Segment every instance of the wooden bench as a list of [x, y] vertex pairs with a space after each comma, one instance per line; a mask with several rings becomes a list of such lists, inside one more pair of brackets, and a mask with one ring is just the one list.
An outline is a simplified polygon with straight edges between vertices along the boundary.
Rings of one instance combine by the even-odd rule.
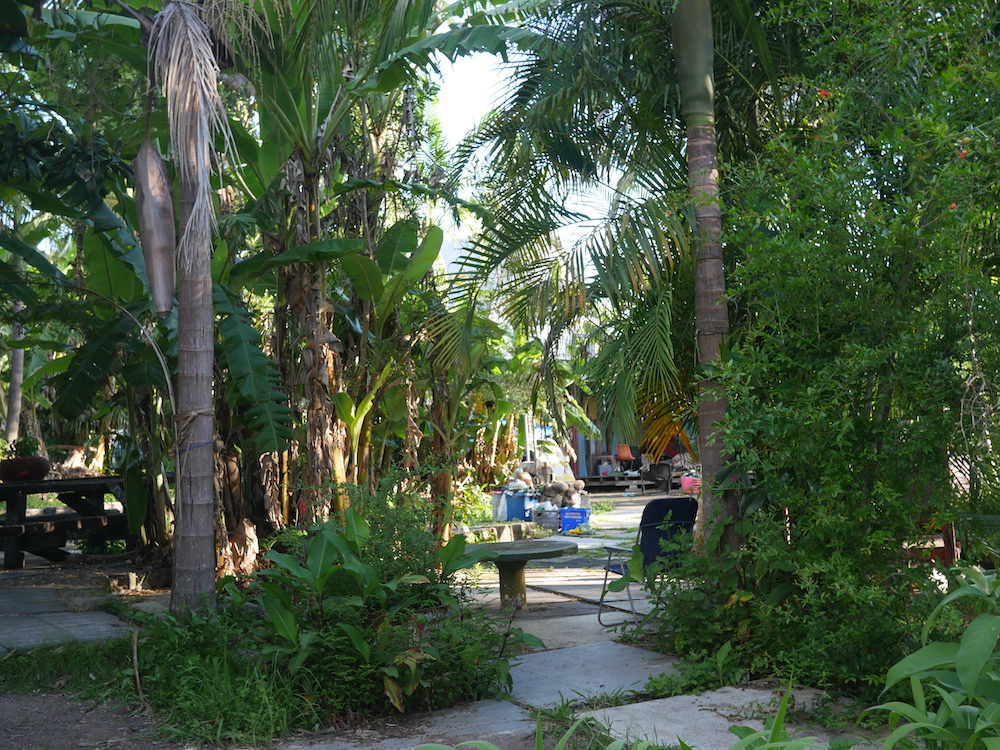
[[30, 517], [20, 524], [0, 524], [0, 539], [12, 539], [17, 546], [17, 553], [30, 552], [53, 562], [59, 562], [68, 558], [69, 554], [64, 548], [68, 540], [68, 533], [76, 531], [106, 531], [102, 536], [108, 539], [128, 537], [128, 526], [125, 514], [115, 511], [103, 516], [90, 516], [84, 517], [74, 513], [61, 513], [53, 515]]
[[[68, 532], [89, 529], [107, 529], [109, 538], [126, 536], [128, 531], [124, 513], [105, 508], [105, 496], [109, 494], [120, 499], [124, 483], [122, 477], [106, 476], [72, 479], [61, 479], [0, 483], [0, 502], [6, 503], [6, 520], [0, 527], [0, 536], [4, 541], [4, 568], [9, 569], [23, 568], [24, 552], [29, 551], [51, 560], [65, 559], [68, 553], [61, 548], [65, 545]], [[27, 496], [39, 494], [55, 494], [60, 502], [75, 512], [27, 517]]]

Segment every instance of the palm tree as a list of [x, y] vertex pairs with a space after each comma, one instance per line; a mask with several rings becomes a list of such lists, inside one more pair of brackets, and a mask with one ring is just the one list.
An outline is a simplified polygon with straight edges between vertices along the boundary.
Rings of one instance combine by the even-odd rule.
[[[262, 17], [239, 22], [231, 36], [235, 67], [252, 81], [263, 141], [257, 161], [262, 192], [256, 198], [270, 197], [281, 203], [281, 217], [263, 230], [271, 252], [278, 256], [297, 246], [328, 247], [338, 241], [359, 242], [362, 254], [374, 261], [381, 241], [398, 219], [419, 215], [414, 194], [422, 201], [429, 191], [420, 174], [408, 174], [406, 183], [416, 183], [412, 193], [397, 179], [417, 147], [417, 66], [432, 65], [430, 54], [437, 49], [450, 58], [482, 48], [501, 49], [509, 29], [486, 25], [470, 36], [470, 27], [434, 34], [451, 13], [463, 11], [462, 3], [439, 10], [432, 0], [369, 0], [341, 7], [318, 0], [286, 0], [272, 5]], [[326, 505], [329, 494], [318, 490], [324, 485], [344, 483], [367, 473], [351, 461], [365, 461], [365, 454], [352, 455], [343, 421], [338, 419], [334, 403], [344, 391], [358, 404], [366, 397], [384, 365], [376, 348], [388, 329], [372, 300], [351, 289], [330, 253], [283, 267], [275, 310], [276, 349], [291, 403], [304, 403], [303, 484], [308, 489], [298, 500], [309, 516], [344, 510], [347, 494], [334, 493], [332, 509]], [[348, 308], [358, 330], [341, 324], [346, 316], [334, 316], [336, 307]], [[349, 296], [346, 305], [337, 298], [340, 291]], [[356, 186], [340, 184], [348, 176]]]
[[[506, 276], [500, 291], [508, 294], [507, 312], [521, 326], [549, 325], [554, 337], [598, 311], [613, 311], [619, 349], [654, 343], [648, 354], [661, 360], [657, 367], [627, 368], [648, 380], [623, 378], [620, 356], [617, 368], [603, 372], [612, 411], [604, 414], [622, 434], [645, 427], [644, 441], [654, 445], [664, 424], [676, 432], [684, 422], [683, 410], [694, 401], [695, 364], [717, 364], [719, 345], [728, 333], [715, 156], [718, 141], [734, 154], [752, 152], [766, 135], [769, 122], [780, 120], [774, 60], [786, 60], [780, 40], [766, 39], [747, 0], [726, 0], [726, 13], [714, 20], [724, 33], [714, 40], [709, 2], [638, 0], [626, 3], [568, 3], [534, 23], [557, 43], [518, 62], [508, 103], [467, 140], [459, 170], [479, 149], [490, 148], [494, 162], [488, 181], [515, 175], [484, 198], [499, 220], [476, 238], [457, 283], [467, 295], [499, 268]], [[591, 232], [568, 248], [551, 242], [554, 229], [587, 219], [566, 209], [566, 194], [580, 187], [604, 190], [610, 210]], [[711, 380], [699, 384], [702, 451], [708, 477], [722, 465], [721, 443], [711, 440], [712, 430], [726, 408]], [[732, 517], [732, 506], [720, 507], [707, 482], [701, 529], [708, 530], [712, 517]], [[648, 305], [642, 321], [661, 321], [656, 338], [645, 328], [628, 324], [648, 299], [659, 299], [660, 314], [650, 314]], [[716, 60], [713, 44], [724, 49], [719, 66], [727, 91], [716, 117], [713, 81]], [[696, 337], [698, 359], [675, 357], [675, 352], [692, 351]], [[652, 418], [634, 425], [631, 412], [639, 409]], [[670, 30], [676, 43], [674, 56], [660, 52], [671, 43]], [[625, 341], [620, 335], [635, 331], [636, 341]], [[687, 331], [693, 341], [683, 342], [678, 333]], [[695, 305], [683, 302], [690, 293]]]
[[174, 541], [174, 568], [171, 609], [178, 617], [194, 610], [214, 610], [216, 545], [214, 489], [214, 411], [213, 407], [214, 319], [211, 272], [212, 234], [215, 212], [211, 191], [212, 157], [215, 133], [228, 131], [217, 85], [218, 68], [207, 26], [191, 4], [171, 1], [155, 16], [150, 46], [155, 72], [166, 99], [173, 154], [179, 178], [179, 196], [178, 353], [176, 433], [177, 469], [177, 508]]
[[694, 205], [697, 243], [697, 260], [694, 291], [698, 362], [704, 373], [698, 387], [699, 452], [703, 478], [700, 496], [700, 531], [703, 537], [710, 537], [720, 529], [722, 549], [733, 549], [740, 543], [734, 524], [738, 516], [738, 502], [732, 493], [719, 493], [713, 482], [726, 462], [721, 435], [716, 432], [725, 416], [727, 401], [724, 389], [711, 372], [720, 362], [721, 346], [729, 334], [729, 314], [726, 300], [722, 245], [722, 222], [719, 192], [717, 141], [715, 126], [714, 45], [710, 0], [679, 0], [673, 14], [672, 31], [673, 48], [681, 101], [681, 110], [687, 126], [687, 154], [689, 187]]

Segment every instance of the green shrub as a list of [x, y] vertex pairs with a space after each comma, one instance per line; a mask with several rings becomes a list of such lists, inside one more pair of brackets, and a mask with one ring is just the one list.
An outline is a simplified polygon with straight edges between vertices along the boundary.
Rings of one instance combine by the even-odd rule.
[[[996, 670], [1000, 629], [1000, 584], [995, 573], [987, 574], [975, 569], [957, 570], [957, 583], [928, 618], [921, 633], [922, 647], [902, 659], [889, 670], [885, 680], [886, 693], [898, 685], [908, 684], [911, 698], [891, 701], [872, 707], [871, 711], [888, 713], [891, 732], [884, 742], [883, 749], [924, 747], [939, 750], [981, 747], [991, 748], [1000, 745], [1000, 674]], [[971, 603], [980, 612], [967, 626], [958, 641], [928, 641], [939, 614], [957, 602]]]
[[[449, 582], [455, 572], [478, 561], [486, 553], [464, 554], [464, 538], [456, 537], [441, 548], [429, 550], [434, 562], [424, 562], [424, 571], [387, 578], [367, 559], [374, 559], [368, 547], [375, 536], [360, 512], [351, 506], [342, 521], [332, 520], [308, 534], [296, 555], [271, 549], [266, 555], [273, 567], [256, 576], [246, 595], [259, 605], [264, 616], [258, 634], [265, 643], [261, 653], [271, 657], [311, 696], [315, 709], [334, 716], [359, 711], [376, 712], [407, 707], [436, 708], [461, 700], [493, 695], [508, 685], [509, 675], [506, 663], [499, 656], [505, 639], [484, 621], [464, 616]], [[424, 561], [424, 556], [411, 552], [400, 557]], [[342, 685], [335, 675], [345, 675], [351, 686]]]
[[493, 519], [492, 494], [482, 487], [471, 483], [463, 483], [456, 489], [454, 501], [455, 515], [455, 521], [469, 526], [490, 523]]
[[[875, 550], [847, 552], [831, 548], [825, 557], [808, 556], [780, 541], [767, 543], [766, 527], [758, 523], [744, 549], [724, 559], [690, 553], [682, 555], [669, 577], [651, 576], [647, 582], [655, 608], [655, 618], [651, 620], [662, 648], [680, 654], [715, 654], [730, 642], [728, 674], [791, 679], [819, 687], [844, 688], [872, 697], [881, 684], [886, 670], [914, 645], [923, 619], [940, 596], [927, 586], [925, 571], [905, 569], [898, 559], [894, 566]], [[854, 539], [862, 543], [865, 536], [854, 534]], [[928, 587], [924, 595], [917, 594], [921, 586]]]
[[[362, 555], [375, 536], [356, 510], [349, 510], [343, 521], [332, 521], [304, 534], [284, 534], [281, 551], [274, 548], [266, 554], [274, 566], [240, 589], [232, 579], [224, 581], [215, 618], [195, 618], [183, 625], [173, 619], [138, 616], [142, 625], [135, 670], [122, 663], [106, 671], [105, 693], [148, 704], [162, 721], [165, 736], [197, 743], [260, 742], [300, 729], [337, 725], [355, 717], [407, 710], [429, 710], [499, 694], [510, 687], [509, 666], [502, 654], [510, 635], [498, 632], [492, 621], [463, 610], [447, 581], [460, 568], [479, 559], [464, 552], [460, 537], [433, 554], [433, 576], [410, 574], [385, 580]], [[128, 647], [115, 649], [116, 659], [128, 659]]]

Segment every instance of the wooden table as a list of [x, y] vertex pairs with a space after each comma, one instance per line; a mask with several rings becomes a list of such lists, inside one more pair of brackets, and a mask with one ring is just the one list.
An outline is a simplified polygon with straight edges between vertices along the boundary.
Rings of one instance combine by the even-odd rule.
[[[27, 537], [51, 534], [57, 531], [108, 526], [112, 521], [125, 520], [121, 513], [109, 513], [105, 508], [105, 495], [110, 494], [121, 500], [124, 481], [121, 476], [102, 476], [73, 479], [61, 479], [15, 482], [0, 482], [0, 503], [6, 503], [6, 522], [0, 526], [0, 534], [4, 539], [4, 568], [9, 569], [23, 568], [25, 554], [19, 548], [19, 540]], [[73, 510], [73, 514], [44, 515], [27, 519], [26, 508], [28, 495], [56, 493], [59, 501]]]
[[501, 603], [502, 607], [527, 608], [525, 572], [526, 563], [530, 560], [552, 558], [576, 552], [578, 548], [576, 543], [566, 540], [546, 539], [528, 540], [508, 542], [474, 544], [466, 546], [466, 551], [470, 552], [484, 550], [495, 552], [496, 556], [491, 560], [496, 564], [499, 574]]

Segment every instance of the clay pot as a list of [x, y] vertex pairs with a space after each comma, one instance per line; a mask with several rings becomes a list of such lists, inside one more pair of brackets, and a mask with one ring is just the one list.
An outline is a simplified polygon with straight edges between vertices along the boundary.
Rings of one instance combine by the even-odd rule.
[[47, 458], [39, 456], [28, 456], [8, 459], [0, 461], [0, 481], [8, 482], [33, 481], [44, 479], [50, 471], [50, 464]]

